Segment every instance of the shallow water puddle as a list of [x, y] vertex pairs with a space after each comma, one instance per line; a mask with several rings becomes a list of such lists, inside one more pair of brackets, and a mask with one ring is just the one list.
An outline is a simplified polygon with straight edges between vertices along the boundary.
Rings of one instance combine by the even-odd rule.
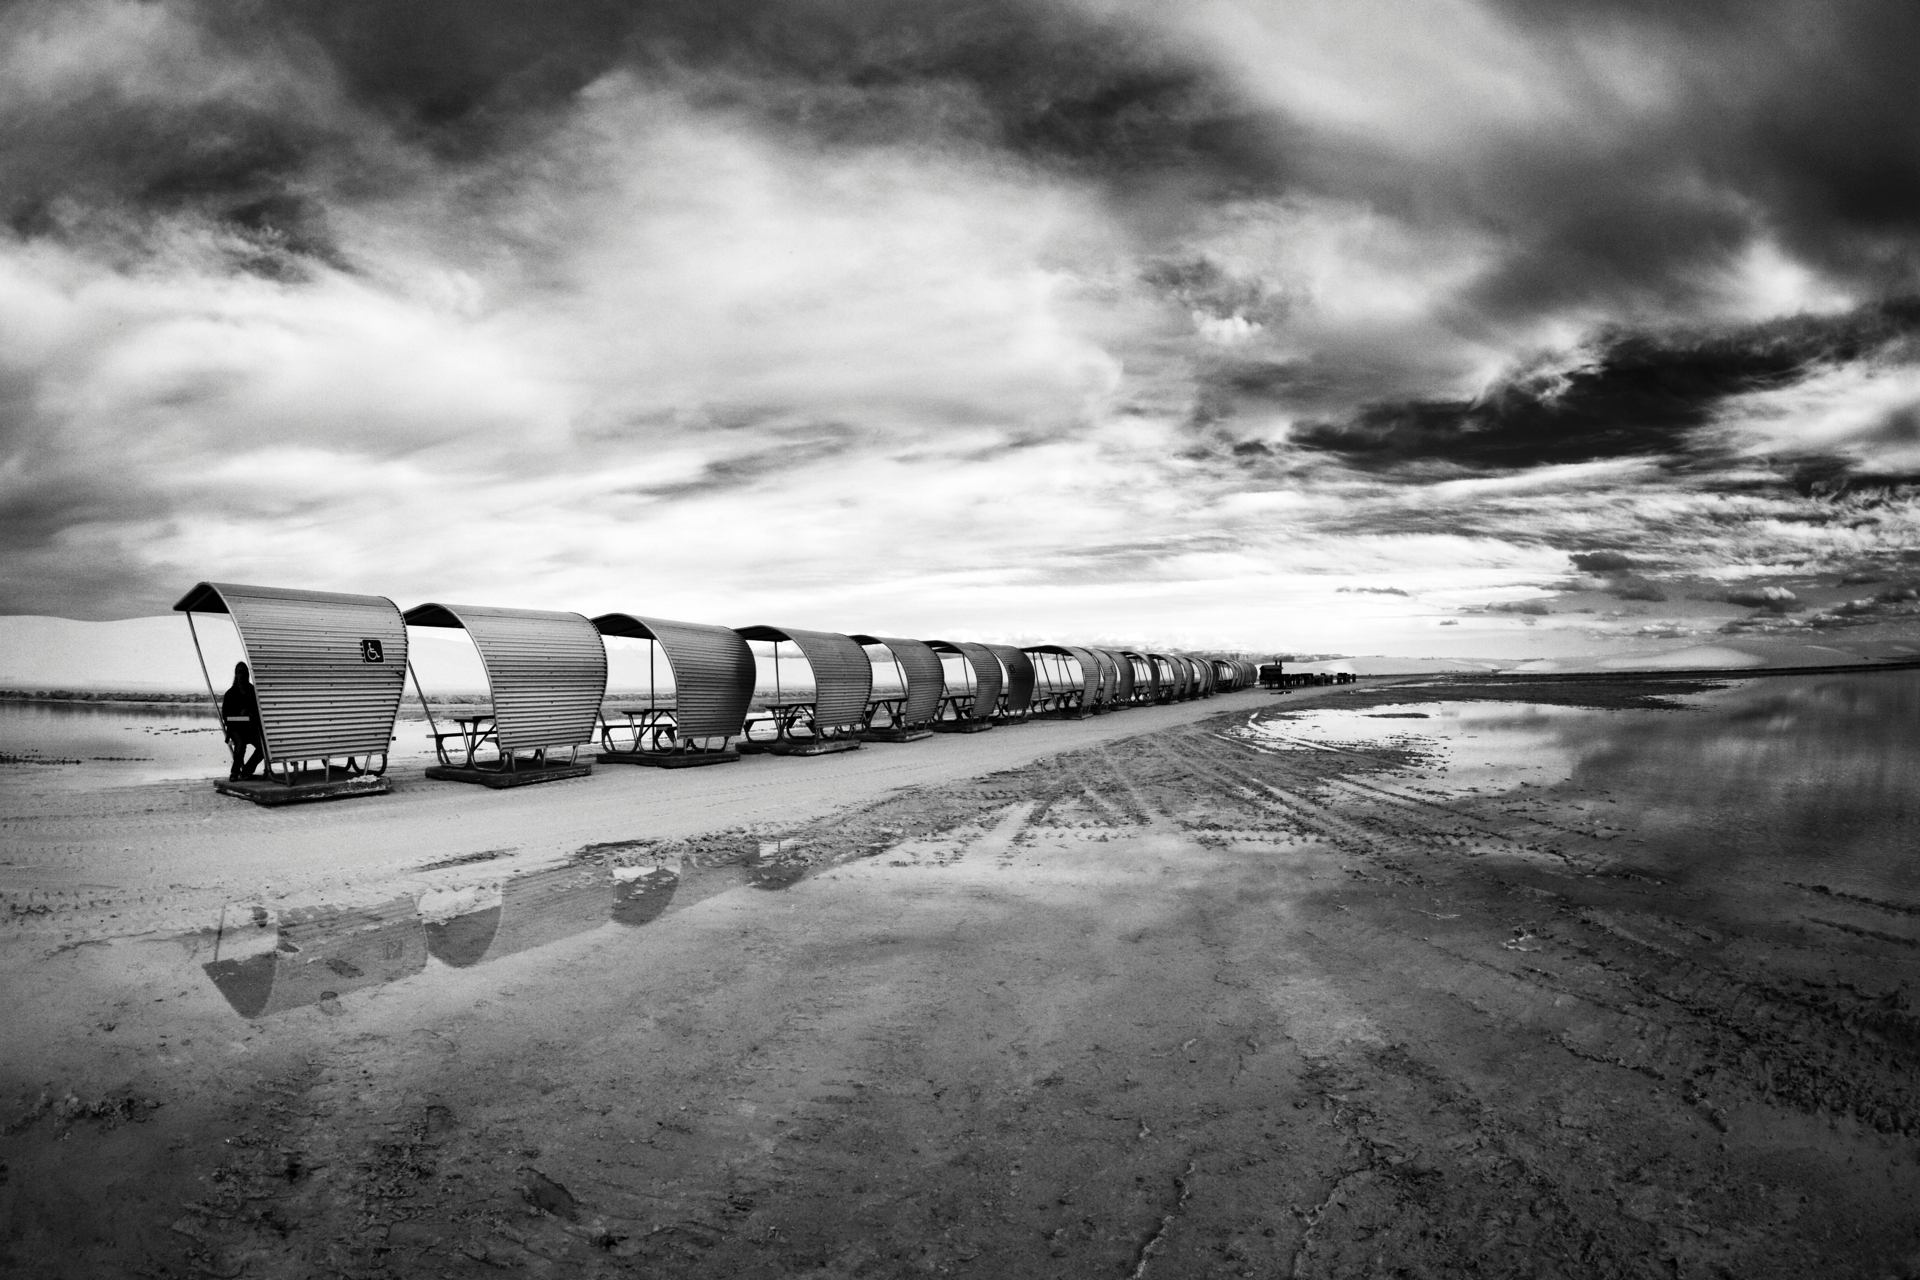
[[[1803, 903], [1823, 898], [1834, 928], [1878, 930], [1873, 936], [1920, 937], [1920, 784], [1920, 672], [1890, 671], [1753, 678], [1686, 699], [1680, 710], [1628, 710], [1495, 702], [1433, 702], [1376, 711], [1346, 707], [1257, 713], [1232, 736], [1263, 751], [1356, 754], [1394, 746], [1418, 753], [1421, 765], [1380, 778], [1377, 797], [1423, 798], [1458, 805], [1553, 852], [1664, 879], [1729, 876], [1758, 893], [1793, 889]], [[1336, 804], [1365, 802], [1358, 788], [1334, 783], [1323, 791]], [[1863, 909], [1882, 918], [1878, 925], [1854, 917]]]
[[[684, 877], [716, 874], [696, 868], [567, 863], [498, 881], [403, 896], [371, 908], [308, 907], [277, 912], [258, 904], [228, 908], [217, 931], [215, 959], [201, 967], [240, 1015], [255, 1018], [336, 1000], [351, 992], [413, 977], [434, 967], [467, 968], [573, 937], [610, 922], [632, 928], [652, 922], [673, 904]], [[740, 882], [739, 874], [728, 874], [729, 884]]]

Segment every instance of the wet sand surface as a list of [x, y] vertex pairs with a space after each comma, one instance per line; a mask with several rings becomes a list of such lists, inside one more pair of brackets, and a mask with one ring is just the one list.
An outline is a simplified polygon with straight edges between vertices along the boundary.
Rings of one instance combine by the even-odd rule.
[[0, 1271], [56, 1276], [905, 1276], [1920, 1276], [1920, 874], [1915, 871], [1913, 688], [1609, 681], [1534, 686], [1427, 682], [1219, 700], [808, 760], [754, 761], [677, 775], [634, 770], [496, 795], [402, 778], [397, 796], [269, 814], [183, 786], [127, 787], [87, 801], [16, 788], [0, 879], [9, 915], [0, 998], [12, 1028], [0, 1067]]

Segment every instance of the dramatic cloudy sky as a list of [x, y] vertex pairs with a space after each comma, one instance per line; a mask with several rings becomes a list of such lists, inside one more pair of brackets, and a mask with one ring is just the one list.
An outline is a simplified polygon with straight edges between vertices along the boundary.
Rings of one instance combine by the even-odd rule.
[[201, 577], [379, 592], [393, 596], [890, 632], [1334, 648], [1550, 585], [1577, 554], [1620, 553], [1641, 570], [1730, 583], [1895, 566], [1920, 524], [1920, 8], [1903, 0], [687, 0], [15, 0], [0, 16], [0, 611], [101, 619], [158, 612]]

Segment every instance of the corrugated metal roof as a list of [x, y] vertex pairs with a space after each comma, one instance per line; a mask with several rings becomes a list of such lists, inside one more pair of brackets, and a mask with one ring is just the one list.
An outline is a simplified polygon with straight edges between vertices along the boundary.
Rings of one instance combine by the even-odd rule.
[[1036, 705], [1047, 703], [1068, 691], [1077, 691], [1081, 684], [1080, 676], [1068, 651], [1064, 646], [1052, 645], [1027, 646], [1024, 651], [1034, 671], [1033, 700]]
[[1186, 681], [1181, 669], [1171, 655], [1151, 653], [1149, 657], [1155, 668], [1158, 679], [1155, 696], [1177, 701], [1184, 696]]
[[590, 743], [606, 688], [607, 657], [599, 632], [587, 618], [577, 613], [426, 603], [405, 612], [408, 625], [465, 629], [473, 641], [489, 677], [497, 740], [503, 752]]
[[859, 727], [864, 721], [872, 679], [872, 667], [864, 650], [851, 637], [843, 634], [759, 625], [735, 629], [745, 640], [792, 641], [807, 659], [816, 683], [813, 718], [816, 730]]
[[906, 680], [906, 698], [899, 727], [912, 729], [934, 720], [945, 686], [942, 661], [928, 644], [915, 639], [859, 635], [851, 638], [860, 645], [883, 645], [890, 651]]
[[1102, 658], [1104, 664], [1111, 664], [1112, 683], [1109, 698], [1114, 705], [1126, 705], [1132, 700], [1134, 686], [1134, 672], [1131, 662], [1118, 651], [1101, 647], [1094, 652]]
[[1111, 705], [1116, 691], [1116, 671], [1110, 664], [1111, 660], [1103, 650], [1089, 647], [1086, 651], [1094, 661], [1094, 671], [1095, 689], [1092, 705]]
[[1018, 716], [1028, 713], [1031, 705], [1035, 675], [1032, 663], [1025, 652], [1016, 646], [1004, 644], [987, 644], [987, 648], [999, 659], [1008, 674], [1001, 702], [1003, 713]]
[[591, 619], [600, 634], [652, 640], [659, 644], [673, 673], [675, 684], [674, 718], [677, 735], [684, 740], [739, 735], [750, 703], [755, 677], [755, 662], [746, 641], [735, 630], [721, 625], [684, 622], [612, 612]]
[[[950, 642], [934, 640], [926, 642], [936, 653], [952, 653], [961, 656], [972, 670], [974, 699], [969, 719], [991, 719], [996, 712], [1001, 689], [1002, 667], [999, 659], [986, 646], [972, 642]], [[952, 681], [948, 682], [949, 693], [956, 691]]]
[[1079, 664], [1081, 675], [1081, 706], [1090, 709], [1095, 706], [1098, 700], [1103, 678], [1101, 664], [1092, 650], [1083, 647], [1065, 646], [1067, 653]]
[[1139, 651], [1123, 651], [1123, 656], [1133, 668], [1133, 695], [1136, 700], [1150, 704], [1158, 701], [1161, 695], [1161, 676], [1158, 664], [1152, 661], [1149, 655]]
[[222, 583], [200, 582], [173, 607], [176, 611], [230, 614], [245, 652], [258, 698], [268, 758], [281, 763], [388, 752], [403, 690], [407, 656], [407, 635], [398, 606], [384, 597]]

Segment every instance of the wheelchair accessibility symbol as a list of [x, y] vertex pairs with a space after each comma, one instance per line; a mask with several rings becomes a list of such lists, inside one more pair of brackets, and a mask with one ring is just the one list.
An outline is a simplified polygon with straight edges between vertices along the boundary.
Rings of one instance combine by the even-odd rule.
[[377, 639], [361, 639], [360, 644], [363, 661], [369, 663], [384, 663], [384, 655], [381, 641]]

